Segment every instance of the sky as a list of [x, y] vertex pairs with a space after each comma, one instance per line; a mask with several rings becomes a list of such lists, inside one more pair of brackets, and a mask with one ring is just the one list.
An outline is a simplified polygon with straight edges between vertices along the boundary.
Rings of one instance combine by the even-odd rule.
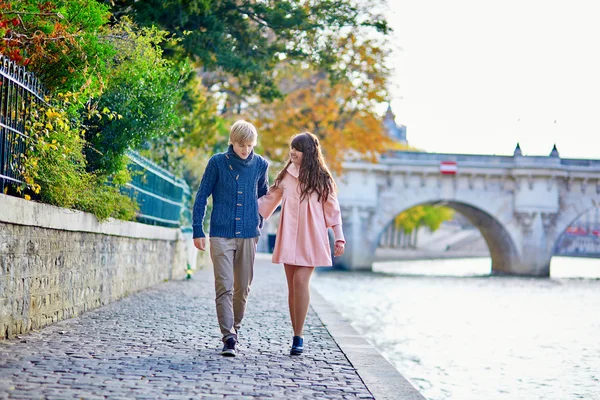
[[524, 155], [548, 155], [555, 143], [562, 158], [600, 158], [600, 0], [388, 0], [387, 19], [393, 30], [392, 49], [389, 60], [393, 70], [391, 93], [391, 104], [397, 123], [406, 125], [408, 144], [429, 152], [512, 155], [518, 141]]

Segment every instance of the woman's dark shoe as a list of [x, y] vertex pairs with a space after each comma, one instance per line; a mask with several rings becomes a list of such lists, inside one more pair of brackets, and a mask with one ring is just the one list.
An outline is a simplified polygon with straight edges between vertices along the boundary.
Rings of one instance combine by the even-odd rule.
[[293, 342], [292, 347], [290, 353], [290, 355], [299, 355], [303, 353], [303, 338], [299, 336], [294, 336], [293, 338]]

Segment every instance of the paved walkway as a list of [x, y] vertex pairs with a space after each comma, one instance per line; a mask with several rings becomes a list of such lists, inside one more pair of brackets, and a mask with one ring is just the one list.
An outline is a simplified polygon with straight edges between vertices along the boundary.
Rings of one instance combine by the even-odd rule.
[[206, 268], [196, 272], [192, 280], [168, 282], [132, 295], [112, 304], [15, 339], [0, 342], [0, 399], [184, 399], [207, 398], [245, 399], [258, 398], [318, 398], [322, 399], [373, 398], [372, 394], [312, 309], [309, 313], [305, 333], [306, 353], [299, 357], [289, 357], [289, 348], [292, 334], [287, 311], [287, 291], [282, 267], [271, 265], [263, 255], [258, 261], [247, 313], [240, 334], [241, 348], [237, 358], [225, 358], [219, 355], [221, 345], [215, 310], [212, 269]]

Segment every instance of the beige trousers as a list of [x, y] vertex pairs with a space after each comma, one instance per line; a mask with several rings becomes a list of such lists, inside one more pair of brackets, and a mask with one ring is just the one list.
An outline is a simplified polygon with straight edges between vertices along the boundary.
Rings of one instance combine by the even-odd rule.
[[253, 270], [258, 238], [230, 238], [210, 237], [210, 253], [214, 270], [217, 316], [224, 342], [231, 337], [237, 338], [237, 334], [244, 316], [247, 301], [253, 276]]

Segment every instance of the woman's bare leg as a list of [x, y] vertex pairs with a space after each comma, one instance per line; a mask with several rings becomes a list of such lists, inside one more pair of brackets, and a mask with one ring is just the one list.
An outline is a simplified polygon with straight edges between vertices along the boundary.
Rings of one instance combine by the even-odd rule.
[[294, 310], [295, 315], [293, 324], [294, 336], [303, 336], [303, 329], [309, 306], [310, 300], [310, 288], [309, 290], [310, 279], [314, 269], [313, 267], [294, 267], [295, 269], [293, 276]]
[[294, 295], [294, 286], [293, 282], [295, 270], [300, 267], [298, 267], [288, 264], [284, 264], [285, 271], [287, 280], [288, 290], [288, 302], [290, 315], [293, 331], [296, 332], [295, 306]]

